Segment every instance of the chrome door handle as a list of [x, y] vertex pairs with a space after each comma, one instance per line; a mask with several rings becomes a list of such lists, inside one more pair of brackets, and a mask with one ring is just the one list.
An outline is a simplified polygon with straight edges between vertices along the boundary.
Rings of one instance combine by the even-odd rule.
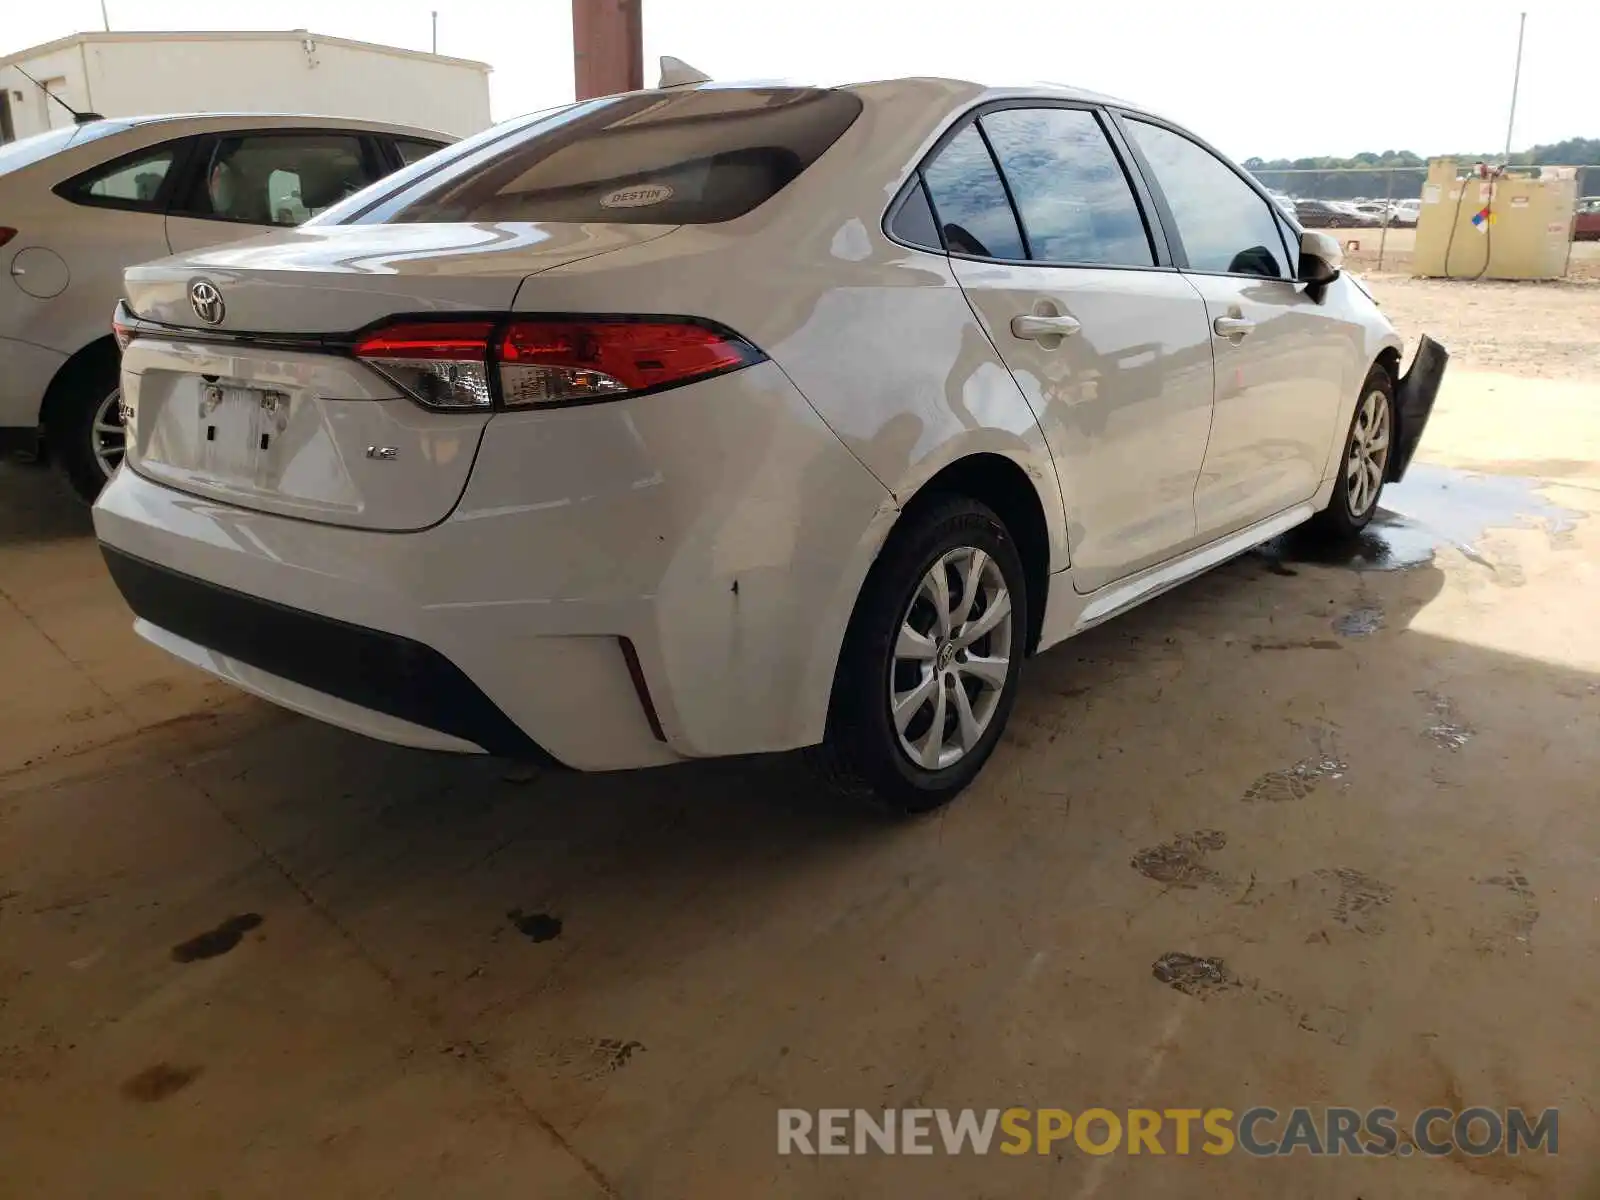
[[1224, 338], [1239, 339], [1248, 334], [1255, 326], [1255, 322], [1249, 319], [1235, 316], [1219, 316], [1214, 320], [1213, 327], [1216, 334]]
[[1043, 338], [1059, 338], [1075, 334], [1081, 330], [1081, 324], [1071, 316], [1063, 315], [1052, 316], [1029, 314], [1014, 316], [1011, 322], [1011, 330], [1016, 339], [1039, 340]]

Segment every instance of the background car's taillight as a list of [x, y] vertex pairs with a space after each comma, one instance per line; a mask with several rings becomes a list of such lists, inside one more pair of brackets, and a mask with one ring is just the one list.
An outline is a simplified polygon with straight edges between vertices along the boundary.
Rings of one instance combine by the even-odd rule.
[[761, 352], [731, 332], [699, 322], [666, 318], [542, 318], [501, 322], [426, 320], [398, 323], [364, 335], [354, 348], [355, 355], [375, 367], [424, 405], [446, 411], [493, 408], [497, 383], [500, 404], [508, 409], [573, 404], [613, 399], [673, 386], [733, 370], [761, 360]]
[[493, 406], [488, 374], [488, 351], [496, 326], [490, 321], [420, 321], [392, 325], [364, 336], [354, 348], [355, 355], [373, 366], [424, 405], [443, 410], [486, 410]]

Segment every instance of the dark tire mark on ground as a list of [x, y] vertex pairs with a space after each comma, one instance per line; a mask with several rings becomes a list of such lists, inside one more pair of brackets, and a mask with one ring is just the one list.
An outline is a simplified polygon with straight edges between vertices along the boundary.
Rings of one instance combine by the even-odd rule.
[[553, 940], [561, 934], [564, 923], [558, 918], [546, 913], [527, 914], [520, 909], [512, 909], [507, 913], [507, 917], [518, 931], [535, 944]]
[[124, 1082], [120, 1089], [125, 1098], [141, 1103], [154, 1103], [164, 1100], [187, 1087], [200, 1075], [202, 1068], [198, 1066], [182, 1067], [163, 1062], [142, 1070]]
[[183, 963], [212, 958], [228, 953], [240, 942], [244, 934], [262, 925], [263, 917], [255, 913], [247, 913], [228, 918], [215, 928], [198, 935], [173, 947], [171, 951], [172, 961]]
[[1341, 642], [1326, 638], [1302, 638], [1298, 639], [1257, 639], [1251, 643], [1251, 651], [1271, 651], [1296, 649], [1341, 650], [1345, 648]]
[[640, 1041], [609, 1038], [569, 1038], [561, 1041], [539, 1055], [540, 1064], [553, 1075], [593, 1082], [624, 1068], [636, 1052], [647, 1049]]

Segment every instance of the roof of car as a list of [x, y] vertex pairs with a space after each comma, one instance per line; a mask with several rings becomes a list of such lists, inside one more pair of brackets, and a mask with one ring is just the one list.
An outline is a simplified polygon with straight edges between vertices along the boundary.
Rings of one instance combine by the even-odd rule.
[[174, 124], [189, 123], [226, 124], [230, 123], [281, 122], [305, 123], [336, 128], [348, 128], [415, 135], [447, 141], [457, 140], [450, 135], [418, 127], [362, 118], [306, 113], [258, 112], [205, 112], [146, 114], [106, 119], [129, 128], [158, 123]]

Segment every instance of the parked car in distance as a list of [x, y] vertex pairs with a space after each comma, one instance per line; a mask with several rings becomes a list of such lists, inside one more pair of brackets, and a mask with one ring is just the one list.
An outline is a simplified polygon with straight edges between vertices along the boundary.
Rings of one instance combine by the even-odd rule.
[[269, 114], [104, 118], [0, 145], [0, 255], [9, 279], [0, 282], [0, 450], [47, 451], [86, 499], [93, 499], [122, 458], [124, 448], [118, 379], [118, 355], [109, 324], [127, 266], [152, 258], [250, 236], [272, 226], [298, 224], [327, 206], [454, 140], [447, 136], [419, 129], [346, 119]]
[[1588, 197], [1579, 201], [1574, 221], [1573, 241], [1591, 241], [1600, 240], [1600, 197]]
[[1355, 216], [1352, 212], [1330, 201], [1311, 198], [1301, 198], [1294, 201], [1295, 217], [1303, 228], [1348, 228]]
[[1300, 523], [1345, 539], [1367, 524], [1422, 437], [1444, 358], [1426, 339], [1403, 380], [1400, 338], [1322, 232], [1300, 230], [1250, 176], [1189, 132], [1130, 105], [1076, 90], [909, 78], [842, 87], [691, 85], [604, 97], [504, 123], [279, 234], [130, 268], [119, 318], [128, 455], [93, 511], [104, 556], [143, 637], [189, 662], [297, 711], [383, 739], [440, 750], [534, 756], [593, 771], [811, 746], [827, 782], [901, 813], [936, 808], [972, 782], [1006, 727], [1024, 660]]
[[1392, 223], [1399, 226], [1412, 227], [1416, 225], [1420, 216], [1421, 200], [1416, 197], [1395, 201]]

